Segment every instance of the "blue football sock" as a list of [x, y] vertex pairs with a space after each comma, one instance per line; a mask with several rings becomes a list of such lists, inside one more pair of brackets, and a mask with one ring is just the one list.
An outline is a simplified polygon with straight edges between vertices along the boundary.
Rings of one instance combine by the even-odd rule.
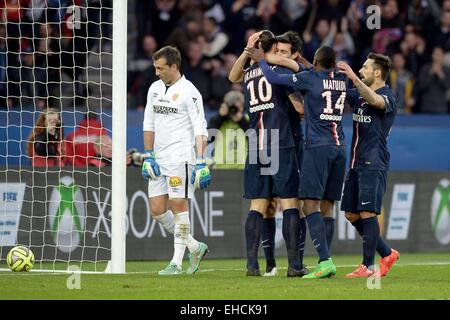
[[[379, 253], [381, 257], [385, 257], [391, 254], [391, 247], [388, 246], [384, 240], [380, 236], [378, 240], [377, 247], [376, 251]], [[362, 219], [359, 219], [352, 223], [352, 224], [356, 229], [362, 238], [362, 232], [363, 234], [362, 227]]]
[[276, 222], [275, 218], [263, 218], [262, 239], [262, 246], [264, 251], [266, 262], [266, 271], [270, 271], [274, 267], [276, 266], [275, 257], [275, 240], [276, 226]]
[[324, 217], [324, 221], [326, 229], [326, 234], [327, 244], [329, 252], [331, 252], [331, 246], [334, 233], [335, 219], [332, 217]]
[[326, 260], [330, 257], [328, 250], [326, 238], [326, 234], [325, 225], [323, 218], [320, 212], [314, 212], [314, 213], [307, 215], [306, 219], [308, 224], [308, 226], [312, 241], [319, 255], [319, 262]]
[[263, 218], [261, 213], [252, 210], [248, 213], [245, 225], [245, 229], [247, 249], [247, 268], [259, 269], [258, 258], [258, 252], [261, 235], [262, 223]]
[[372, 268], [374, 264], [375, 252], [376, 250], [380, 232], [377, 217], [371, 217], [366, 219], [362, 219], [363, 243], [363, 263], [367, 268]]
[[300, 269], [299, 250], [299, 243], [300, 237], [299, 233], [300, 229], [299, 226], [299, 210], [295, 208], [291, 208], [283, 211], [283, 223], [282, 227], [283, 235], [286, 245], [288, 257], [288, 262], [289, 266], [293, 268], [298, 270]]
[[300, 224], [300, 234], [299, 253], [300, 265], [303, 265], [303, 260], [305, 244], [306, 236], [306, 218], [300, 218], [299, 222]]

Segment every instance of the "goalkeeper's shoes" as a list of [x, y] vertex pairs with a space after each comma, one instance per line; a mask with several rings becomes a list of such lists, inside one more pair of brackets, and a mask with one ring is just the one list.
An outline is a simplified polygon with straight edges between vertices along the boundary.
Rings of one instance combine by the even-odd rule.
[[211, 181], [211, 177], [208, 166], [207, 167], [206, 162], [204, 159], [198, 158], [197, 158], [195, 167], [192, 173], [191, 182], [194, 186], [194, 188], [199, 189], [204, 189], [208, 187], [210, 185]]
[[166, 268], [158, 272], [158, 275], [169, 276], [182, 274], [182, 269], [176, 264], [172, 262], [166, 267]]
[[145, 154], [144, 155], [144, 159], [141, 171], [142, 176], [147, 180], [156, 180], [161, 174], [159, 166], [156, 162], [155, 157], [155, 153], [151, 150], [146, 150]]
[[390, 255], [380, 259], [380, 276], [384, 277], [385, 276], [386, 276], [388, 272], [396, 261], [400, 258], [400, 256], [399, 252], [393, 249], [391, 249], [391, 253]]
[[188, 274], [193, 274], [198, 271], [200, 263], [208, 251], [209, 253], [208, 247], [205, 243], [199, 242], [199, 248], [197, 251], [188, 254], [190, 264], [186, 272]]
[[278, 271], [276, 267], [273, 267], [270, 271], [268, 270], [262, 275], [265, 277], [274, 277], [278, 275]]
[[334, 277], [336, 273], [336, 268], [331, 258], [328, 259], [320, 262], [314, 270], [303, 277], [305, 279], [312, 279], [327, 278]]
[[362, 278], [367, 278], [375, 274], [376, 273], [372, 270], [369, 270], [366, 265], [360, 264], [357, 269], [350, 273], [345, 276], [347, 278], [358, 278], [364, 277]]

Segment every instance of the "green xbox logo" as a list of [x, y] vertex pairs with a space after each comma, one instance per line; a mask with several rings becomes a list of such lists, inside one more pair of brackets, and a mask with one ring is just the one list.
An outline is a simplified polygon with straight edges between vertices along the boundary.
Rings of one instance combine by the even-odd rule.
[[76, 185], [71, 177], [65, 176], [60, 179], [60, 185], [54, 188], [50, 197], [48, 214], [49, 212], [49, 225], [53, 239], [58, 249], [63, 252], [67, 253], [71, 252], [77, 248], [83, 238], [85, 222], [85, 215], [84, 200], [80, 188]]
[[439, 184], [434, 191], [432, 198], [431, 209], [431, 220], [433, 233], [440, 244], [445, 245], [450, 244], [450, 181], [447, 179], [442, 179]]

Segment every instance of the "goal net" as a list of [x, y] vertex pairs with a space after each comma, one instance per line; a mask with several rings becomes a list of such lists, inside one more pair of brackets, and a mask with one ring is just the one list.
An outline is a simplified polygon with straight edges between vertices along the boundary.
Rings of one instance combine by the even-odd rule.
[[[121, 201], [123, 188], [114, 194], [113, 172], [118, 165], [125, 165], [125, 154], [115, 162], [117, 154], [124, 149], [124, 124], [115, 132], [113, 121], [126, 121], [126, 117], [117, 117], [112, 101], [122, 103], [121, 112], [126, 108], [126, 100], [113, 98], [113, 77], [113, 51], [116, 56], [117, 45], [113, 48], [113, 34], [122, 38], [120, 46], [126, 50], [126, 0], [4, 0], [0, 6], [0, 267], [7, 270], [6, 255], [11, 248], [17, 245], [27, 246], [33, 251], [36, 261], [33, 270], [72, 270], [103, 272], [112, 257], [114, 227], [112, 216], [113, 195]], [[117, 3], [122, 6], [124, 18], [116, 19]], [[113, 29], [113, 18], [122, 23], [114, 23], [114, 28], [125, 30], [125, 37]], [[117, 90], [114, 97], [123, 96], [122, 90]], [[124, 242], [124, 236], [119, 234], [116, 238]], [[120, 77], [126, 79], [122, 69]], [[120, 56], [116, 61], [124, 63]]]

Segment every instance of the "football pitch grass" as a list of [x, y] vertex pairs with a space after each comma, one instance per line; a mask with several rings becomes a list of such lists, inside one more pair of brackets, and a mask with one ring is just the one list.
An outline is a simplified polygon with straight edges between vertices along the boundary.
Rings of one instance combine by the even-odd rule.
[[[205, 259], [201, 265], [201, 269], [194, 275], [158, 276], [157, 272], [165, 267], [169, 261], [135, 262], [127, 262], [127, 274], [122, 275], [100, 274], [80, 274], [80, 289], [67, 289], [67, 283], [72, 274], [32, 272], [26, 273], [0, 272], [0, 299], [145, 299], [168, 300], [254, 300], [356, 299], [450, 299], [450, 253], [441, 254], [403, 254], [386, 277], [380, 278], [379, 289], [368, 289], [367, 279], [346, 279], [345, 274], [351, 272], [361, 260], [361, 256], [333, 256], [337, 269], [336, 278], [326, 279], [286, 278], [287, 260], [284, 258], [277, 258], [279, 273], [277, 277], [245, 277], [245, 259]], [[310, 269], [316, 264], [316, 257], [306, 257], [305, 261]], [[260, 266], [265, 267], [264, 259], [260, 259]], [[188, 263], [185, 259], [183, 269], [187, 269]], [[378, 286], [375, 279], [370, 286]], [[6, 268], [2, 262], [0, 268]]]

